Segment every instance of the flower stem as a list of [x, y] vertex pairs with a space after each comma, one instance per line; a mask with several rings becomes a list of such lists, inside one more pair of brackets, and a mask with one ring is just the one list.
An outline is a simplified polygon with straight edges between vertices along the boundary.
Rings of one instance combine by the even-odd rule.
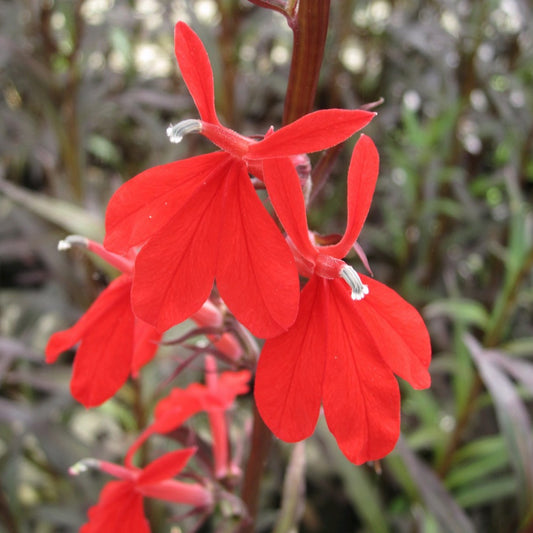
[[[297, 6], [297, 14], [290, 25], [293, 31], [294, 41], [291, 65], [284, 107], [283, 125], [285, 125], [312, 111], [315, 99], [321, 65], [323, 57], [329, 20], [330, 0], [300, 0]], [[252, 433], [251, 451], [245, 471], [242, 492], [242, 499], [248, 511], [248, 520], [242, 523], [239, 533], [253, 533], [258, 509], [258, 499], [261, 479], [264, 467], [272, 443], [272, 434], [261, 418], [256, 406], [254, 405], [254, 417]], [[287, 6], [291, 13], [296, 6], [295, 2], [288, 2]]]
[[329, 20], [330, 0], [300, 0], [298, 7], [296, 22], [293, 28], [294, 44], [290, 71], [284, 110], [283, 124], [287, 124], [312, 111], [315, 98], [324, 51]]
[[254, 403], [253, 424], [250, 455], [245, 469], [242, 492], [242, 499], [248, 512], [248, 520], [242, 523], [238, 533], [253, 533], [258, 509], [258, 501], [260, 484], [265, 463], [270, 450], [272, 439], [272, 434], [261, 418], [261, 417]]

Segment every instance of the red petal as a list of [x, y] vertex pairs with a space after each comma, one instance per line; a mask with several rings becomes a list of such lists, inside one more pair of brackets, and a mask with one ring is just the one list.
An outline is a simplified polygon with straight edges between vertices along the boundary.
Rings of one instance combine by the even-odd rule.
[[[323, 406], [328, 426], [334, 435], [341, 449], [348, 459], [357, 464], [381, 458], [392, 450], [399, 436], [400, 426], [400, 397], [398, 384], [391, 371], [383, 361], [372, 337], [368, 335], [366, 325], [353, 310], [354, 303], [350, 297], [350, 291], [337, 286], [338, 280], [328, 282], [331, 288], [330, 299], [330, 312], [328, 326], [328, 352], [324, 382]], [[394, 347], [389, 347], [387, 336], [383, 336], [381, 342], [387, 342], [387, 349], [393, 351]]]
[[116, 533], [150, 533], [150, 528], [144, 514], [142, 495], [135, 491], [133, 483], [129, 482], [114, 481], [107, 484], [102, 491], [98, 504], [90, 508], [88, 512], [89, 522], [80, 528], [80, 533], [101, 533], [106, 531]]
[[158, 348], [162, 336], [155, 328], [137, 318], [134, 325], [134, 351], [132, 360], [131, 371], [133, 375], [137, 374], [139, 370], [153, 358]]
[[54, 334], [49, 341], [46, 351], [47, 362], [53, 362], [61, 352], [69, 348], [81, 340], [74, 362], [71, 384], [71, 391], [74, 397], [87, 407], [98, 405], [112, 396], [125, 382], [130, 372], [133, 349], [133, 337], [134, 317], [131, 310], [130, 301], [131, 278], [127, 276], [120, 276], [107, 287], [78, 322], [70, 329]]
[[372, 140], [366, 136], [362, 134], [354, 149], [348, 173], [348, 192], [347, 205], [348, 217], [346, 230], [341, 240], [335, 245], [324, 247], [322, 251], [338, 258], [344, 258], [350, 250], [357, 238], [366, 219], [372, 201], [379, 170], [379, 154]]
[[254, 335], [265, 338], [279, 334], [291, 326], [296, 317], [299, 297], [299, 284], [297, 272], [292, 254], [279, 230], [259, 199], [250, 181], [244, 164], [236, 162], [227, 176], [224, 206], [224, 218], [222, 226], [220, 246], [221, 250], [217, 271], [217, 286], [221, 296], [229, 308], [240, 322], [244, 324]]
[[221, 401], [224, 409], [229, 408], [234, 401], [237, 395], [246, 394], [249, 390], [249, 382], [251, 378], [251, 373], [247, 370], [240, 370], [242, 371], [234, 372], [230, 371], [222, 373], [219, 377], [217, 388], [217, 396]]
[[[361, 325], [372, 339], [382, 358], [395, 374], [409, 382], [416, 389], [423, 389], [430, 386], [431, 380], [428, 370], [431, 359], [431, 348], [429, 335], [423, 320], [417, 310], [394, 291], [385, 285], [361, 274], [361, 279], [369, 288], [369, 293], [362, 301], [350, 303], [357, 314]], [[349, 294], [349, 290], [341, 280], [335, 280], [337, 290]]]
[[195, 103], [201, 117], [203, 121], [215, 124], [219, 124], [215, 109], [214, 96], [214, 88], [213, 75], [208, 55], [199, 37], [184, 22], [178, 22], [175, 27], [175, 53], [184, 80]]
[[151, 425], [147, 427], [129, 448], [125, 458], [125, 465], [131, 468], [133, 456], [141, 445], [153, 434], [164, 434], [176, 429], [186, 421], [190, 417], [202, 410], [204, 410], [210, 401], [206, 387], [199, 384], [193, 384], [184, 389], [173, 389], [167, 397], [159, 401], [155, 409], [155, 420]]
[[221, 227], [223, 200], [222, 194], [228, 160], [226, 164], [220, 166], [189, 200], [183, 209], [141, 249], [136, 259], [132, 297], [133, 310], [137, 316], [162, 331], [183, 321], [199, 310], [210, 294], [214, 282], [219, 246], [219, 234]]
[[143, 469], [136, 482], [139, 485], [144, 485], [155, 484], [159, 482], [173, 477], [182, 471], [188, 461], [196, 452], [196, 448], [187, 448], [165, 454], [149, 464]]
[[167, 224], [186, 203], [192, 194], [201, 183], [209, 178], [210, 173], [218, 168], [229, 156], [223, 152], [215, 152], [207, 154], [148, 169], [125, 183], [117, 190], [110, 200], [106, 214], [106, 236], [104, 242], [105, 247], [117, 253], [124, 253], [131, 247], [142, 243]]
[[290, 442], [301, 440], [312, 434], [319, 415], [322, 393], [322, 386], [326, 354], [326, 331], [328, 302], [325, 281], [313, 275], [302, 291], [299, 314], [293, 326], [283, 335], [266, 341], [260, 356], [257, 369], [255, 385], [255, 397], [258, 410], [267, 425], [277, 437]]
[[298, 175], [290, 159], [286, 158], [274, 158], [264, 160], [263, 165], [264, 181], [272, 204], [281, 223], [298, 250], [304, 257], [313, 258], [317, 253], [309, 238], [306, 209]]
[[303, 153], [310, 153], [325, 149], [343, 142], [357, 131], [367, 125], [375, 115], [375, 113], [361, 110], [352, 110], [330, 109], [318, 111], [308, 114], [268, 136], [263, 140], [250, 146], [247, 156], [251, 159], [259, 159], [295, 155]]
[[[168, 396], [160, 400], [157, 404], [154, 411], [156, 420], [163, 419], [167, 413], [171, 413], [182, 420], [184, 416], [190, 417], [190, 413], [194, 413], [200, 410], [206, 410], [211, 403], [210, 394], [206, 386], [198, 383], [194, 383], [183, 389], [177, 388], [173, 389]], [[221, 407], [222, 403], [218, 400], [213, 404], [217, 407]], [[177, 427], [173, 424], [172, 428]]]

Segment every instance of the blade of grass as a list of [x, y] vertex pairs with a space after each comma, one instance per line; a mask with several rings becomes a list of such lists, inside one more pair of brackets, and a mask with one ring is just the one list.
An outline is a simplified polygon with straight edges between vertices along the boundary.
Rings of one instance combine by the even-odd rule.
[[413, 480], [416, 484], [419, 490], [420, 497], [426, 506], [433, 514], [445, 531], [452, 533], [460, 532], [463, 533], [475, 533], [474, 527], [467, 516], [450, 494], [436, 475], [433, 470], [417, 457], [401, 437], [394, 451], [399, 454], [404, 462]]
[[515, 387], [512, 382], [496, 363], [490, 350], [484, 349], [474, 337], [468, 334], [465, 338], [465, 342], [479, 370], [480, 375], [493, 400], [499, 425], [506, 442], [510, 459], [517, 481], [517, 495], [522, 515], [526, 515], [533, 500], [533, 439], [531, 433], [531, 421], [526, 408]]
[[45, 194], [35, 193], [12, 184], [4, 180], [0, 176], [0, 191], [10, 199], [46, 220], [55, 224], [62, 228], [68, 233], [79, 234], [91, 239], [99, 241], [103, 240], [104, 230], [103, 219], [73, 204], [44, 195]]

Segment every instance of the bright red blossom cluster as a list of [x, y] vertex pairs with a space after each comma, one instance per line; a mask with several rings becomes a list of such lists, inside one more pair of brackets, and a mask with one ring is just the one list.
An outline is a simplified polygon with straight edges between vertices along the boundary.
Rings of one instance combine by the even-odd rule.
[[[429, 387], [430, 342], [419, 313], [392, 290], [371, 278], [357, 274], [343, 259], [354, 246], [368, 213], [378, 174], [379, 156], [372, 140], [363, 134], [356, 143], [348, 173], [348, 218], [345, 234], [334, 244], [320, 245], [323, 239], [308, 230], [302, 183], [294, 165], [303, 156], [341, 143], [370, 122], [375, 114], [368, 111], [331, 109], [311, 113], [277, 131], [269, 130], [262, 140], [245, 137], [221, 125], [214, 106], [213, 76], [207, 54], [197, 35], [182, 21], [175, 28], [175, 52], [182, 74], [201, 118], [189, 119], [168, 128], [169, 139], [177, 143], [188, 133], [201, 133], [221, 150], [149, 169], [124, 184], [111, 199], [107, 212], [104, 246], [74, 236], [66, 239], [63, 247], [81, 243], [121, 270], [122, 275], [112, 282], [75, 326], [52, 336], [46, 350], [47, 362], [54, 362], [60, 353], [79, 342], [71, 383], [72, 395], [89, 408], [110, 398], [127, 379], [152, 359], [165, 330], [191, 317], [198, 325], [221, 329], [209, 335], [213, 348], [238, 367], [244, 350], [235, 334], [223, 331], [224, 307], [253, 334], [266, 340], [256, 370], [255, 399], [260, 414], [275, 435], [292, 443], [312, 435], [322, 405], [328, 425], [347, 458], [357, 464], [382, 457], [392, 450], [399, 436], [400, 398], [395, 373], [416, 388]], [[99, 524], [117, 524], [115, 531], [148, 531], [142, 512], [142, 497], [149, 496], [208, 508], [214, 501], [206, 488], [169, 479], [180, 472], [195, 450], [190, 448], [164, 455], [140, 471], [132, 463], [133, 454], [150, 435], [170, 433], [199, 411], [207, 411], [213, 435], [214, 477], [220, 479], [239, 469], [230, 461], [225, 413], [239, 394], [246, 393], [249, 371], [217, 373], [215, 358], [206, 356], [206, 385], [193, 384], [184, 390], [176, 389], [157, 405], [154, 421], [127, 452], [125, 467], [97, 461], [82, 464], [97, 467], [121, 479], [105, 487], [99, 505], [91, 510], [84, 532], [99, 531]], [[262, 182], [287, 237], [283, 235], [255, 191], [251, 177]], [[210, 301], [214, 282], [224, 305]], [[119, 524], [128, 508], [134, 509], [128, 518], [131, 529]], [[309, 278], [300, 295], [300, 277]]]

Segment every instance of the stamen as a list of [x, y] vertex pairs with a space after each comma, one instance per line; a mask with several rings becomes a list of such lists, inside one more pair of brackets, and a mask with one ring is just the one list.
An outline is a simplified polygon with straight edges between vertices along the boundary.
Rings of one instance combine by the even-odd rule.
[[198, 120], [194, 119], [187, 119], [174, 125], [171, 124], [167, 129], [166, 133], [169, 138], [170, 142], [175, 143], [180, 143], [185, 135], [192, 133], [200, 133], [202, 130], [202, 122]]
[[74, 246], [82, 246], [86, 248], [88, 247], [88, 239], [82, 236], [76, 235], [68, 235], [65, 239], [58, 242], [58, 251], [63, 251], [71, 249]]
[[349, 265], [345, 265], [340, 271], [340, 275], [346, 282], [352, 290], [351, 298], [358, 301], [362, 300], [369, 292], [368, 286], [363, 284], [359, 276], [355, 270]]
[[68, 471], [70, 475], [78, 475], [87, 471], [92, 468], [98, 470], [100, 462], [96, 459], [91, 458], [87, 458], [79, 461], [70, 467]]

